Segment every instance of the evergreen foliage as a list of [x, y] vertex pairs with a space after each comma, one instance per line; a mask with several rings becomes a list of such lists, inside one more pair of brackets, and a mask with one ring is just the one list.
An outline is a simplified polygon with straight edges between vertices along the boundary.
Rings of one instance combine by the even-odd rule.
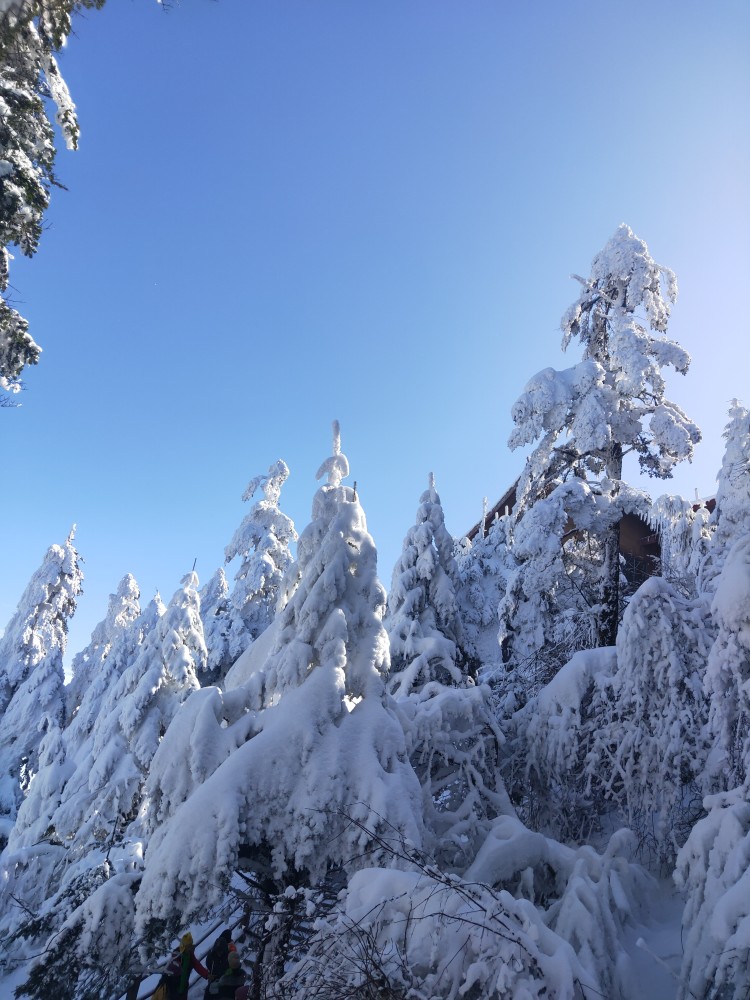
[[[562, 319], [563, 349], [575, 338], [583, 344], [583, 361], [561, 372], [548, 367], [533, 377], [511, 410], [515, 428], [508, 441], [511, 449], [537, 442], [520, 479], [515, 517], [517, 522], [541, 499], [555, 504], [554, 491], [562, 484], [578, 478], [596, 494], [601, 517], [594, 538], [599, 549], [593, 586], [598, 645], [614, 645], [620, 612], [619, 523], [623, 513], [623, 459], [629, 452], [636, 455], [642, 470], [659, 478], [669, 477], [675, 464], [691, 457], [701, 433], [676, 404], [666, 398], [662, 368], [671, 367], [684, 375], [691, 358], [678, 344], [664, 338], [677, 287], [674, 273], [653, 261], [645, 244], [623, 224], [593, 261], [590, 279], [579, 279], [584, 290]], [[572, 522], [570, 531], [584, 529], [567, 510]]]
[[39, 747], [44, 734], [63, 723], [65, 710], [63, 690], [64, 676], [62, 659], [66, 644], [68, 619], [73, 615], [82, 584], [80, 557], [73, 544], [74, 528], [63, 545], [50, 547], [41, 566], [31, 579], [12, 618], [0, 640], [0, 708], [3, 717], [0, 732], [0, 845], [6, 841], [24, 794], [38, 766]]
[[36, 254], [52, 186], [60, 186], [54, 174], [55, 149], [53, 125], [49, 119], [46, 100], [50, 98], [56, 108], [55, 120], [68, 147], [74, 150], [78, 145], [79, 129], [75, 108], [54, 56], [63, 45], [71, 30], [71, 17], [78, 9], [103, 7], [103, 0], [6, 0], [0, 8], [0, 405], [10, 405], [13, 395], [22, 388], [21, 376], [25, 368], [38, 362], [41, 350], [29, 334], [27, 322], [5, 297], [9, 281], [10, 246], [16, 246], [28, 258]]
[[[622, 458], [629, 449], [657, 477], [690, 455], [698, 430], [665, 395], [661, 369], [686, 370], [687, 354], [663, 337], [677, 286], [625, 226], [596, 258], [581, 297], [564, 319], [565, 342], [580, 338], [585, 357], [565, 373], [548, 369], [532, 379], [514, 410], [516, 444], [536, 442], [512, 513], [459, 544], [450, 536], [432, 475], [396, 566], [388, 602], [378, 577], [376, 552], [335, 423], [332, 454], [320, 467], [310, 522], [289, 553], [297, 533], [277, 504], [288, 470], [280, 460], [249, 484], [244, 500], [263, 490], [225, 551], [240, 563], [231, 594], [222, 569], [199, 594], [196, 574], [187, 574], [166, 608], [158, 596], [141, 612], [135, 579], [125, 575], [63, 688], [66, 624], [82, 586], [74, 538], [50, 549], [0, 640], [0, 974], [25, 975], [17, 994], [45, 1000], [50, 985], [73, 1000], [119, 995], [164, 955], [172, 935], [229, 907], [255, 963], [255, 996], [443, 1000], [487, 997], [632, 998], [633, 926], [645, 923], [656, 885], [634, 858], [663, 875], [672, 865], [685, 901], [681, 1000], [742, 999], [748, 990], [750, 810], [750, 418], [739, 402], [731, 406], [715, 513], [677, 496], [652, 500], [622, 481]], [[662, 536], [662, 570], [629, 596], [614, 642], [614, 531], [624, 514], [635, 514]]]
[[241, 561], [237, 571], [228, 609], [227, 649], [230, 664], [240, 655], [249, 643], [257, 638], [273, 621], [283, 577], [293, 561], [289, 546], [298, 539], [293, 523], [278, 507], [281, 489], [289, 474], [289, 469], [281, 459], [269, 468], [267, 474], [254, 477], [241, 498], [248, 502], [260, 488], [263, 493], [263, 499], [255, 503], [236, 531], [225, 551], [225, 559], [228, 563], [238, 556]]
[[[142, 885], [136, 898], [138, 933], [150, 936], [162, 928], [168, 933], [219, 901], [241, 856], [279, 891], [318, 884], [330, 869], [350, 861], [360, 865], [380, 855], [352, 819], [386, 837], [403, 836], [418, 846], [423, 840], [419, 785], [407, 759], [404, 734], [386, 697], [384, 679], [388, 666], [388, 643], [382, 623], [386, 596], [377, 578], [375, 549], [354, 489], [341, 484], [349, 469], [335, 424], [333, 453], [317, 473], [328, 480], [314, 496], [311, 522], [299, 537], [297, 564], [287, 574], [286, 602], [277, 615], [273, 644], [264, 666], [222, 700], [235, 706], [234, 720], [223, 727], [224, 752], [219, 748], [216, 765], [202, 782], [188, 776], [181, 784], [189, 796], [151, 836]], [[189, 739], [193, 726], [183, 723], [183, 713], [206, 720], [207, 732], [219, 735], [222, 708], [217, 699], [192, 697], [176, 720], [183, 739]], [[190, 767], [193, 759], [185, 743], [185, 752], [176, 757]], [[164, 893], [164, 884], [174, 885], [174, 893]]]
[[705, 665], [713, 637], [704, 620], [702, 601], [687, 601], [664, 580], [655, 576], [642, 585], [627, 606], [617, 641], [617, 667], [607, 686], [601, 686], [599, 703], [595, 706], [596, 732], [585, 762], [587, 785], [617, 803], [623, 820], [638, 836], [640, 851], [668, 871], [692, 826], [702, 813], [702, 791], [708, 748], [705, 732], [708, 708], [703, 692]]

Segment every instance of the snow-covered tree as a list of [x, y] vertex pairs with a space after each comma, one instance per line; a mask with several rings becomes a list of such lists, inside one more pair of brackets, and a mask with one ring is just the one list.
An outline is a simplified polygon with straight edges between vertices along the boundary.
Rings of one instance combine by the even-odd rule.
[[390, 642], [391, 656], [390, 692], [397, 696], [405, 696], [434, 680], [442, 684], [461, 684], [468, 666], [456, 596], [460, 583], [458, 568], [453, 554], [454, 541], [445, 527], [443, 509], [435, 488], [434, 477], [430, 473], [428, 490], [421, 495], [415, 524], [406, 535], [400, 557], [394, 569], [386, 622]]
[[723, 434], [726, 443], [721, 467], [717, 479], [716, 503], [710, 522], [713, 536], [699, 574], [699, 586], [710, 598], [715, 590], [718, 578], [730, 550], [736, 541], [744, 534], [750, 533], [750, 412], [735, 399], [729, 411], [729, 419]]
[[538, 911], [527, 901], [477, 883], [468, 884], [444, 875], [434, 868], [414, 865], [413, 870], [366, 869], [354, 875], [336, 907], [315, 925], [315, 933], [303, 956], [292, 964], [280, 984], [290, 995], [316, 997], [412, 997], [416, 1000], [459, 1000], [465, 996], [497, 1000], [511, 997], [538, 1000], [549, 997], [571, 1000], [580, 995], [578, 984], [591, 978], [569, 944], [548, 929]]
[[595, 576], [603, 558], [598, 538], [609, 513], [609, 505], [582, 479], [575, 477], [554, 487], [548, 496], [542, 496], [521, 515], [516, 511], [509, 527], [509, 552], [513, 565], [498, 611], [500, 624], [499, 637], [508, 674], [505, 682], [517, 707], [538, 692], [576, 651], [596, 645], [599, 607]]
[[238, 528], [224, 553], [227, 564], [239, 556], [240, 564], [235, 576], [235, 584], [230, 597], [228, 643], [229, 663], [235, 660], [251, 641], [255, 640], [273, 620], [279, 596], [280, 585], [286, 571], [293, 561], [289, 545], [298, 539], [293, 523], [278, 507], [281, 489], [289, 474], [289, 469], [281, 459], [269, 468], [268, 473], [255, 477], [249, 484], [241, 499], [248, 502], [260, 488], [263, 492], [263, 499], [255, 503]]
[[674, 877], [678, 887], [687, 897], [682, 919], [683, 935], [683, 961], [677, 996], [679, 1000], [745, 1000], [750, 988], [750, 971], [747, 958], [750, 947], [750, 790], [746, 785], [708, 797], [703, 802], [709, 814], [696, 824], [678, 856]]
[[688, 597], [695, 597], [702, 593], [701, 578], [710, 548], [713, 532], [710, 513], [704, 503], [697, 503], [678, 495], [664, 494], [655, 500], [648, 515], [648, 521], [659, 535], [660, 543], [660, 574]]
[[[70, 863], [67, 846], [71, 840], [70, 823], [61, 822], [61, 817], [72, 809], [72, 803], [80, 794], [89, 795], [88, 777], [93, 765], [93, 730], [99, 714], [108, 718], [111, 707], [108, 700], [122, 671], [123, 662], [132, 662], [135, 651], [165, 608], [160, 603], [152, 602], [138, 619], [114, 633], [109, 654], [88, 688], [75, 717], [64, 729], [56, 726], [51, 728], [40, 743], [38, 769], [30, 783], [9, 838], [8, 846], [1, 859], [3, 875], [16, 897], [24, 902], [25, 912], [18, 908], [14, 914], [0, 909], [0, 933], [7, 933], [26, 921], [29, 912], [36, 913], [42, 899], [55, 895], [63, 867]], [[83, 804], [73, 821], [86, 818], [87, 803]], [[39, 897], [40, 886], [46, 887], [45, 892]]]
[[[388, 668], [388, 642], [382, 623], [386, 597], [376, 573], [376, 551], [355, 491], [341, 484], [349, 469], [335, 424], [333, 454], [321, 467], [317, 477], [328, 476], [313, 500], [312, 520], [298, 540], [298, 561], [286, 577], [298, 581], [273, 625], [275, 637], [267, 662], [231, 695], [243, 696], [251, 721], [241, 716], [237, 722], [248, 736], [153, 834], [149, 843], [143, 880], [137, 899], [139, 935], [165, 926], [168, 932], [216, 903], [241, 853], [280, 888], [317, 883], [331, 867], [350, 861], [357, 867], [381, 856], [366, 827], [387, 839], [400, 836], [419, 846], [422, 837], [420, 788], [407, 759], [403, 731], [386, 698], [384, 678]], [[189, 766], [187, 755], [174, 745], [179, 765]], [[194, 698], [185, 706], [191, 713], [198, 699]], [[217, 734], [216, 724], [206, 734]]]
[[502, 670], [501, 648], [498, 639], [499, 618], [498, 613], [500, 602], [506, 592], [509, 577], [514, 568], [509, 549], [508, 525], [510, 517], [504, 516], [496, 519], [486, 533], [480, 532], [471, 542], [466, 538], [460, 540], [456, 547], [456, 557], [460, 580], [458, 595], [459, 611], [467, 648], [471, 649], [479, 667], [481, 679], [491, 682], [499, 677]]
[[529, 826], [565, 842], [587, 842], [601, 826], [603, 796], [591, 792], [586, 763], [599, 731], [602, 703], [616, 668], [616, 653], [613, 647], [577, 651], [559, 670], [545, 686], [507, 721], [510, 749], [503, 762], [507, 785], [520, 814]]
[[622, 224], [593, 261], [590, 279], [579, 279], [584, 290], [562, 319], [563, 349], [575, 338], [583, 345], [583, 361], [561, 372], [548, 367], [532, 378], [511, 410], [515, 427], [508, 442], [512, 449], [538, 442], [527, 463], [519, 485], [516, 517], [520, 517], [539, 497], [548, 495], [558, 482], [577, 477], [596, 485], [599, 495], [613, 507], [598, 537], [602, 548], [598, 587], [598, 644], [614, 645], [619, 614], [619, 519], [617, 499], [622, 489], [623, 459], [630, 452], [637, 456], [641, 469], [652, 476], [669, 477], [675, 464], [691, 457], [701, 432], [666, 395], [662, 368], [671, 367], [684, 375], [690, 363], [689, 354], [676, 343], [664, 337], [677, 289], [674, 273], [652, 260], [645, 243]]
[[[135, 657], [106, 692], [89, 739], [76, 752], [76, 768], [67, 785], [63, 801], [53, 818], [58, 837], [75, 846], [104, 841], [114, 828], [122, 831], [139, 813], [144, 782], [159, 744], [182, 701], [199, 686], [197, 675], [205, 662], [206, 653], [202, 630], [196, 574], [191, 572], [185, 576], [170, 602], [137, 648]], [[158, 613], [163, 607], [157, 597], [146, 614]]]
[[[140, 877], [148, 828], [144, 820], [144, 785], [153, 757], [181, 702], [198, 687], [197, 672], [206, 661], [195, 573], [187, 574], [166, 609], [156, 600], [121, 635], [144, 635], [133, 660], [105, 692], [97, 718], [90, 732], [79, 726], [76, 733], [84, 742], [66, 744], [64, 731], [54, 750], [57, 772], [48, 765], [31, 783], [44, 782], [39, 789], [37, 815], [21, 814], [1, 860], [3, 875], [17, 899], [31, 903], [21, 914], [7, 908], [0, 920], [0, 928], [26, 940], [23, 951], [33, 953], [64, 939], [72, 960], [55, 971], [67, 985], [70, 995], [86, 997], [85, 984], [101, 963], [109, 941], [131, 938], [134, 913], [133, 892]], [[101, 923], [105, 915], [120, 914], [117, 928], [104, 928]], [[85, 697], [70, 729], [87, 710]], [[34, 841], [44, 823], [48, 824], [42, 842]], [[27, 985], [36, 997], [34, 970]], [[44, 899], [37, 899], [39, 883], [45, 883]], [[118, 956], [108, 974], [123, 966]], [[104, 666], [118, 650], [113, 646]]]
[[[25, 256], [33, 256], [37, 250], [52, 185], [56, 183], [54, 171], [55, 150], [53, 126], [49, 119], [46, 100], [50, 97], [56, 108], [55, 119], [69, 148], [76, 149], [79, 131], [74, 106], [53, 54], [62, 47], [70, 31], [70, 13], [79, 8], [102, 6], [104, 0], [27, 0], [4, 7], [0, 17], [0, 391], [15, 394], [21, 387], [20, 377], [25, 367], [38, 361], [40, 349], [28, 332], [28, 323], [4, 297], [9, 281], [9, 246], [16, 245]], [[3, 394], [1, 398], [6, 404], [11, 397]]]
[[738, 539], [730, 550], [717, 581], [711, 610], [718, 631], [708, 659], [705, 684], [709, 700], [709, 727], [714, 743], [711, 755], [710, 771], [723, 788], [733, 788], [750, 778], [750, 534], [745, 534]]
[[430, 474], [428, 490], [421, 496], [415, 524], [408, 532], [394, 572], [386, 624], [390, 640], [392, 664], [389, 685], [402, 715], [411, 761], [422, 785], [426, 824], [432, 836], [431, 849], [440, 862], [463, 870], [486, 835], [492, 818], [511, 808], [499, 777], [498, 756], [502, 736], [493, 720], [487, 686], [476, 686], [469, 669], [456, 593], [460, 585], [453, 540], [446, 530], [441, 502]]
[[0, 712], [3, 716], [0, 731], [0, 844], [5, 841], [23, 795], [38, 766], [37, 753], [41, 739], [50, 728], [62, 725], [64, 720], [64, 674], [62, 661], [67, 639], [67, 621], [74, 613], [83, 577], [80, 567], [80, 557], [73, 544], [74, 528], [62, 546], [54, 545], [50, 547], [41, 566], [32, 577], [0, 641]]
[[139, 591], [135, 578], [129, 573], [120, 582], [115, 594], [110, 595], [107, 615], [93, 630], [90, 641], [86, 648], [75, 656], [72, 662], [72, 678], [66, 688], [66, 714], [68, 722], [75, 716], [85, 695], [93, 685], [99, 684], [105, 661], [109, 655], [118, 632], [127, 627], [140, 616]]
[[[703, 800], [707, 815], [696, 824], [678, 857], [675, 880], [686, 896], [683, 924], [685, 943], [679, 999], [711, 1000], [715, 997], [743, 1000], [750, 988], [747, 957], [750, 950], [750, 534], [744, 532], [736, 540], [725, 556], [716, 562], [721, 571], [712, 579], [713, 598], [711, 610], [718, 631], [707, 661], [705, 688], [710, 704], [708, 733], [713, 740], [705, 783], [726, 789]], [[742, 511], [742, 494], [736, 509], [729, 503], [727, 509]], [[742, 531], [741, 515], [736, 522], [738, 531]]]
[[662, 578], [652, 577], [641, 586], [627, 606], [617, 640], [617, 667], [596, 709], [596, 736], [586, 759], [587, 784], [617, 803], [627, 825], [639, 835], [641, 850], [655, 861], [670, 866], [701, 811], [703, 773], [708, 750], [704, 733], [708, 706], [703, 690], [703, 677], [712, 636], [704, 621], [704, 606], [701, 601], [688, 601]]
[[229, 652], [229, 632], [231, 625], [230, 613], [229, 590], [224, 569], [220, 567], [200, 591], [200, 602], [207, 656], [204, 676], [200, 678], [202, 683], [214, 684], [221, 680], [231, 659]]

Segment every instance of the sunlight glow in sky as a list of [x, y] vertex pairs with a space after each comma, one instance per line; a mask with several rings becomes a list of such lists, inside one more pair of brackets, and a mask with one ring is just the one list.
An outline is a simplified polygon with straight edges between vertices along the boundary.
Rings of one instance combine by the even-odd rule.
[[81, 19], [60, 62], [82, 120], [81, 150], [61, 153], [49, 224], [36, 259], [12, 263], [13, 297], [45, 351], [17, 410], [0, 412], [0, 438], [5, 456], [0, 629], [6, 623], [45, 550], [76, 522], [86, 578], [67, 658], [83, 647], [122, 575], [133, 572], [147, 601], [157, 587], [167, 601], [195, 560], [202, 583], [210, 578], [247, 506], [239, 500], [248, 480], [282, 457], [292, 470], [280, 502], [301, 532], [309, 518], [316, 469], [331, 450], [331, 419], [341, 420], [342, 441], [379, 553], [380, 576], [385, 586], [432, 470], [452, 533], [463, 534], [517, 476], [523, 457], [509, 453], [510, 407], [536, 370], [574, 364], [581, 352], [560, 350], [559, 318], [579, 292], [569, 274], [587, 275], [591, 259], [623, 221], [647, 242], [654, 258], [676, 271], [681, 291], [669, 331], [694, 357], [689, 376], [669, 378], [670, 394], [704, 430], [696, 460], [670, 483], [646, 482], [649, 492], [713, 493], [729, 400], [750, 401], [744, 296], [750, 269], [750, 6], [743, 0], [716, 3], [576, 0], [521, 3], [347, 0], [217, 0], [184, 0], [166, 12], [150, 0], [114, 1]]

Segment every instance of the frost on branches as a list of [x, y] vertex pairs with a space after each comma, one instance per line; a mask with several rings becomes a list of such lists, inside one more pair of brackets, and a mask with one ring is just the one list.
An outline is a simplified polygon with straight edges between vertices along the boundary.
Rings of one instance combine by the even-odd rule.
[[[623, 457], [629, 453], [637, 455], [642, 470], [653, 476], [668, 477], [676, 463], [690, 458], [701, 433], [676, 404], [666, 398], [662, 368], [671, 367], [684, 374], [691, 358], [678, 344], [664, 337], [677, 289], [674, 273], [652, 260], [646, 245], [623, 224], [593, 261], [590, 279], [580, 279], [584, 291], [562, 319], [563, 349], [575, 338], [583, 345], [583, 361], [560, 373], [549, 367], [532, 378], [511, 410], [515, 427], [508, 442], [512, 449], [538, 441], [519, 482], [517, 517], [558, 484], [574, 476], [590, 483], [604, 500], [614, 503], [622, 487]], [[614, 645], [619, 613], [619, 518], [609, 518], [600, 537], [602, 564], [599, 582], [598, 645]]]
[[[243, 715], [237, 721], [246, 738], [151, 836], [143, 881], [137, 897], [138, 933], [177, 928], [222, 898], [223, 888], [241, 855], [280, 888], [318, 882], [329, 869], [353, 860], [355, 866], [378, 861], [378, 853], [360, 827], [372, 828], [385, 836], [399, 836], [418, 846], [422, 840], [421, 800], [418, 780], [408, 762], [402, 729], [387, 701], [383, 680], [388, 667], [388, 640], [382, 624], [386, 596], [376, 574], [376, 551], [355, 491], [341, 484], [349, 469], [335, 425], [333, 454], [318, 471], [329, 480], [315, 494], [311, 522], [299, 538], [298, 563], [287, 576], [298, 580], [274, 626], [275, 639], [266, 663], [230, 694], [235, 699], [244, 698], [249, 720]], [[233, 740], [230, 723], [225, 739]], [[205, 730], [216, 735], [218, 724]], [[192, 711], [196, 698], [185, 707]]]

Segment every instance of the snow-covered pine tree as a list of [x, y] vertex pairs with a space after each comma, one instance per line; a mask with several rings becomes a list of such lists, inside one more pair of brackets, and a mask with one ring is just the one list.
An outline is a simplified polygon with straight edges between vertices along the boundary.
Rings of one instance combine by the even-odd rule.
[[202, 684], [215, 684], [220, 682], [231, 659], [229, 653], [229, 631], [231, 623], [230, 616], [229, 588], [224, 570], [221, 566], [200, 591], [200, 604], [207, 655], [205, 672], [200, 679]]
[[83, 578], [79, 555], [73, 544], [75, 527], [62, 546], [54, 545], [50, 547], [41, 566], [32, 577], [0, 641], [0, 712], [3, 716], [0, 731], [0, 846], [6, 841], [25, 791], [38, 766], [37, 755], [40, 742], [47, 731], [64, 723], [64, 674], [62, 660], [66, 645], [68, 620], [74, 613]]
[[711, 599], [716, 588], [718, 578], [732, 546], [744, 534], [750, 532], [750, 412], [735, 399], [729, 409], [729, 419], [723, 434], [726, 443], [721, 467], [717, 479], [716, 504], [709, 523], [712, 539], [699, 573], [699, 588]]
[[508, 673], [500, 686], [500, 694], [509, 706], [520, 707], [546, 685], [575, 651], [596, 645], [597, 619], [597, 596], [591, 580], [591, 565], [598, 552], [596, 537], [603, 517], [600, 499], [583, 480], [573, 477], [570, 481], [562, 482], [522, 513], [516, 509], [508, 529], [510, 558], [513, 564], [498, 610], [500, 626], [499, 639]]
[[507, 721], [509, 750], [503, 761], [507, 787], [520, 815], [531, 829], [542, 831], [566, 843], [585, 843], [602, 829], [601, 817], [607, 811], [603, 796], [587, 786], [586, 760], [598, 733], [603, 698], [616, 668], [616, 652], [614, 646], [576, 651], [547, 684]]
[[609, 683], [599, 691], [599, 701], [595, 711], [596, 731], [586, 757], [587, 788], [617, 803], [625, 824], [638, 835], [642, 853], [651, 861], [671, 869], [675, 856], [702, 810], [702, 778], [708, 752], [705, 733], [708, 706], [703, 690], [704, 669], [713, 637], [704, 620], [704, 604], [699, 600], [688, 601], [661, 577], [649, 578], [628, 603], [617, 639], [617, 667]]
[[709, 510], [704, 503], [697, 503], [678, 495], [663, 494], [655, 500], [648, 515], [648, 521], [660, 537], [660, 574], [687, 597], [692, 598], [702, 594], [701, 579], [705, 567], [707, 555], [710, 549], [713, 532]]
[[135, 651], [135, 658], [107, 690], [89, 738], [76, 753], [76, 770], [69, 781], [67, 792], [53, 819], [58, 836], [75, 846], [87, 848], [92, 842], [101, 843], [116, 829], [121, 834], [138, 813], [145, 779], [158, 746], [181, 702], [199, 686], [197, 675], [204, 665], [206, 655], [195, 572], [186, 575], [165, 610], [157, 595], [145, 614], [158, 617]]
[[66, 688], [66, 717], [68, 725], [77, 712], [84, 697], [91, 687], [98, 684], [104, 668], [104, 662], [109, 655], [118, 632], [126, 628], [140, 616], [139, 591], [136, 581], [131, 574], [126, 574], [119, 583], [116, 593], [110, 595], [107, 615], [93, 630], [89, 644], [75, 656], [72, 662], [72, 677]]
[[470, 863], [480, 843], [485, 839], [492, 819], [503, 811], [512, 811], [499, 776], [498, 754], [502, 739], [489, 705], [489, 687], [476, 685], [470, 673], [456, 593], [460, 585], [458, 569], [453, 553], [454, 543], [445, 526], [442, 506], [431, 473], [427, 490], [421, 496], [415, 524], [407, 533], [402, 552], [394, 570], [385, 625], [390, 639], [392, 665], [389, 686], [403, 718], [410, 759], [422, 785], [426, 825], [432, 837], [430, 849], [439, 862], [459, 871]]
[[683, 918], [685, 945], [678, 1000], [713, 1000], [744, 1000], [750, 988], [750, 973], [747, 959], [750, 943], [750, 534], [743, 534], [730, 549], [715, 584], [712, 612], [719, 631], [709, 656], [706, 675], [706, 689], [710, 699], [709, 731], [715, 741], [708, 767], [708, 779], [730, 790], [705, 797], [704, 805], [708, 813], [694, 827], [676, 862], [675, 881], [687, 897]]
[[298, 539], [293, 523], [278, 507], [281, 489], [289, 474], [289, 469], [281, 459], [269, 468], [268, 472], [251, 480], [241, 499], [248, 502], [260, 488], [264, 498], [255, 503], [238, 528], [224, 553], [227, 564], [236, 557], [240, 557], [240, 565], [235, 575], [235, 585], [230, 596], [228, 644], [229, 665], [266, 629], [273, 619], [284, 574], [293, 561], [289, 545]]
[[[16, 831], [2, 859], [6, 877], [11, 879], [19, 900], [29, 895], [29, 876], [35, 865], [47, 875], [47, 891], [32, 919], [14, 930], [25, 939], [26, 954], [43, 951], [46, 978], [62, 984], [70, 997], [101, 995], [105, 978], [115, 994], [113, 983], [123, 981], [133, 960], [132, 943], [135, 886], [140, 881], [143, 856], [148, 836], [143, 795], [145, 780], [158, 745], [185, 696], [199, 688], [197, 675], [206, 657], [195, 572], [187, 574], [166, 609], [156, 599], [123, 634], [146, 632], [134, 659], [107, 690], [93, 728], [79, 747], [61, 747], [63, 785], [54, 792], [60, 803], [50, 816], [46, 852], [26, 843], [35, 826], [31, 822]], [[26, 992], [42, 1000], [44, 986], [37, 973], [40, 962], [32, 963]], [[130, 945], [115, 956], [108, 954], [113, 941]], [[71, 728], [86, 710], [85, 698]], [[53, 942], [65, 942], [63, 951], [51, 948]]]
[[[134, 579], [128, 574], [121, 582], [117, 594], [110, 596], [109, 615], [94, 629], [86, 660], [79, 654], [74, 661], [82, 664], [79, 680], [87, 679], [86, 687], [81, 683], [82, 699], [74, 717], [64, 728], [55, 725], [46, 733], [39, 746], [38, 767], [30, 783], [9, 838], [7, 848], [0, 857], [0, 871], [10, 894], [6, 898], [23, 902], [0, 907], [0, 937], [7, 939], [29, 923], [29, 914], [39, 915], [46, 900], [57, 893], [60, 879], [70, 860], [68, 849], [58, 835], [54, 817], [64, 800], [73, 794], [67, 782], [76, 773], [77, 755], [85, 755], [86, 742], [107, 693], [119, 675], [124, 660], [129, 661], [146, 625], [143, 619], [134, 623], [130, 620], [137, 609], [138, 591]], [[87, 780], [85, 773], [79, 780]]]
[[[7, 890], [0, 898], [0, 940], [14, 943], [9, 950], [9, 967], [20, 965], [39, 952], [50, 935], [57, 933], [69, 916], [116, 871], [124, 869], [140, 873], [141, 843], [125, 844], [121, 829], [117, 845], [105, 843], [108, 834], [117, 833], [116, 815], [102, 816], [99, 835], [76, 838], [77, 824], [97, 819], [89, 778], [95, 762], [95, 726], [101, 715], [98, 727], [108, 730], [116, 697], [114, 692], [123, 669], [132, 664], [141, 645], [166, 610], [157, 596], [133, 623], [115, 632], [109, 653], [85, 694], [75, 718], [61, 731], [57, 726], [49, 730], [39, 746], [39, 769], [32, 779], [5, 848], [0, 857], [0, 875]], [[59, 972], [73, 997], [77, 978], [70, 973], [74, 963]], [[46, 996], [42, 982], [34, 995], [41, 1000]], [[111, 863], [104, 860], [114, 847]]]
[[51, 186], [56, 183], [54, 172], [55, 149], [53, 128], [49, 119], [46, 100], [50, 97], [56, 108], [55, 119], [69, 148], [76, 149], [79, 130], [74, 106], [53, 54], [62, 47], [70, 31], [70, 16], [77, 8], [102, 6], [104, 0], [28, 0], [5, 7], [0, 13], [0, 392], [0, 405], [8, 405], [12, 395], [21, 389], [20, 378], [24, 368], [39, 361], [40, 349], [28, 332], [28, 323], [4, 297], [9, 281], [9, 246], [16, 246], [29, 258], [35, 254], [41, 234], [44, 214], [49, 204]]
[[[297, 562], [286, 577], [299, 581], [274, 621], [275, 641], [266, 664], [232, 694], [243, 695], [255, 721], [248, 737], [151, 836], [143, 879], [137, 898], [139, 935], [168, 934], [219, 901], [240, 856], [280, 890], [317, 884], [332, 867], [365, 865], [382, 854], [368, 829], [387, 839], [403, 837], [419, 848], [422, 838], [420, 786], [407, 759], [403, 731], [388, 702], [383, 681], [388, 667], [388, 639], [382, 624], [386, 595], [377, 578], [376, 551], [355, 491], [341, 483], [349, 468], [335, 423], [333, 455], [321, 466], [317, 478], [328, 477], [313, 499], [312, 521], [299, 537]], [[190, 757], [176, 746], [177, 767]]]
[[443, 509], [435, 487], [434, 476], [430, 473], [428, 489], [421, 495], [415, 523], [405, 537], [401, 555], [394, 569], [385, 624], [389, 635], [391, 653], [390, 692], [397, 696], [405, 696], [431, 682], [460, 685], [469, 666], [468, 657], [463, 646], [463, 630], [458, 610], [456, 593], [460, 585], [458, 569], [453, 553], [454, 541], [445, 526]]
[[499, 621], [498, 612], [500, 602], [505, 593], [513, 567], [508, 535], [509, 516], [497, 517], [486, 533], [481, 533], [471, 541], [462, 538], [456, 547], [456, 559], [461, 583], [457, 596], [466, 645], [472, 651], [480, 668], [479, 678], [490, 683], [502, 673], [502, 660], [498, 634]]
[[539, 441], [527, 463], [518, 488], [517, 520], [538, 498], [549, 495], [558, 482], [577, 477], [589, 483], [604, 503], [606, 516], [597, 535], [600, 549], [597, 572], [597, 644], [614, 645], [619, 617], [619, 522], [623, 512], [620, 505], [624, 456], [635, 453], [643, 472], [662, 478], [669, 477], [675, 464], [691, 457], [694, 445], [701, 439], [699, 430], [674, 403], [666, 398], [662, 368], [671, 367], [684, 375], [691, 361], [685, 349], [664, 337], [677, 289], [674, 273], [652, 260], [645, 243], [622, 224], [593, 261], [590, 279], [579, 279], [584, 290], [562, 319], [563, 349], [576, 337], [584, 347], [583, 361], [562, 372], [547, 368], [532, 378], [511, 410], [515, 426], [508, 443], [512, 449]]
[[711, 780], [718, 782], [720, 788], [731, 789], [750, 780], [750, 532], [740, 536], [728, 553], [717, 581], [711, 611], [718, 631], [707, 662], [705, 685], [709, 701], [709, 729], [713, 742], [709, 769]]

